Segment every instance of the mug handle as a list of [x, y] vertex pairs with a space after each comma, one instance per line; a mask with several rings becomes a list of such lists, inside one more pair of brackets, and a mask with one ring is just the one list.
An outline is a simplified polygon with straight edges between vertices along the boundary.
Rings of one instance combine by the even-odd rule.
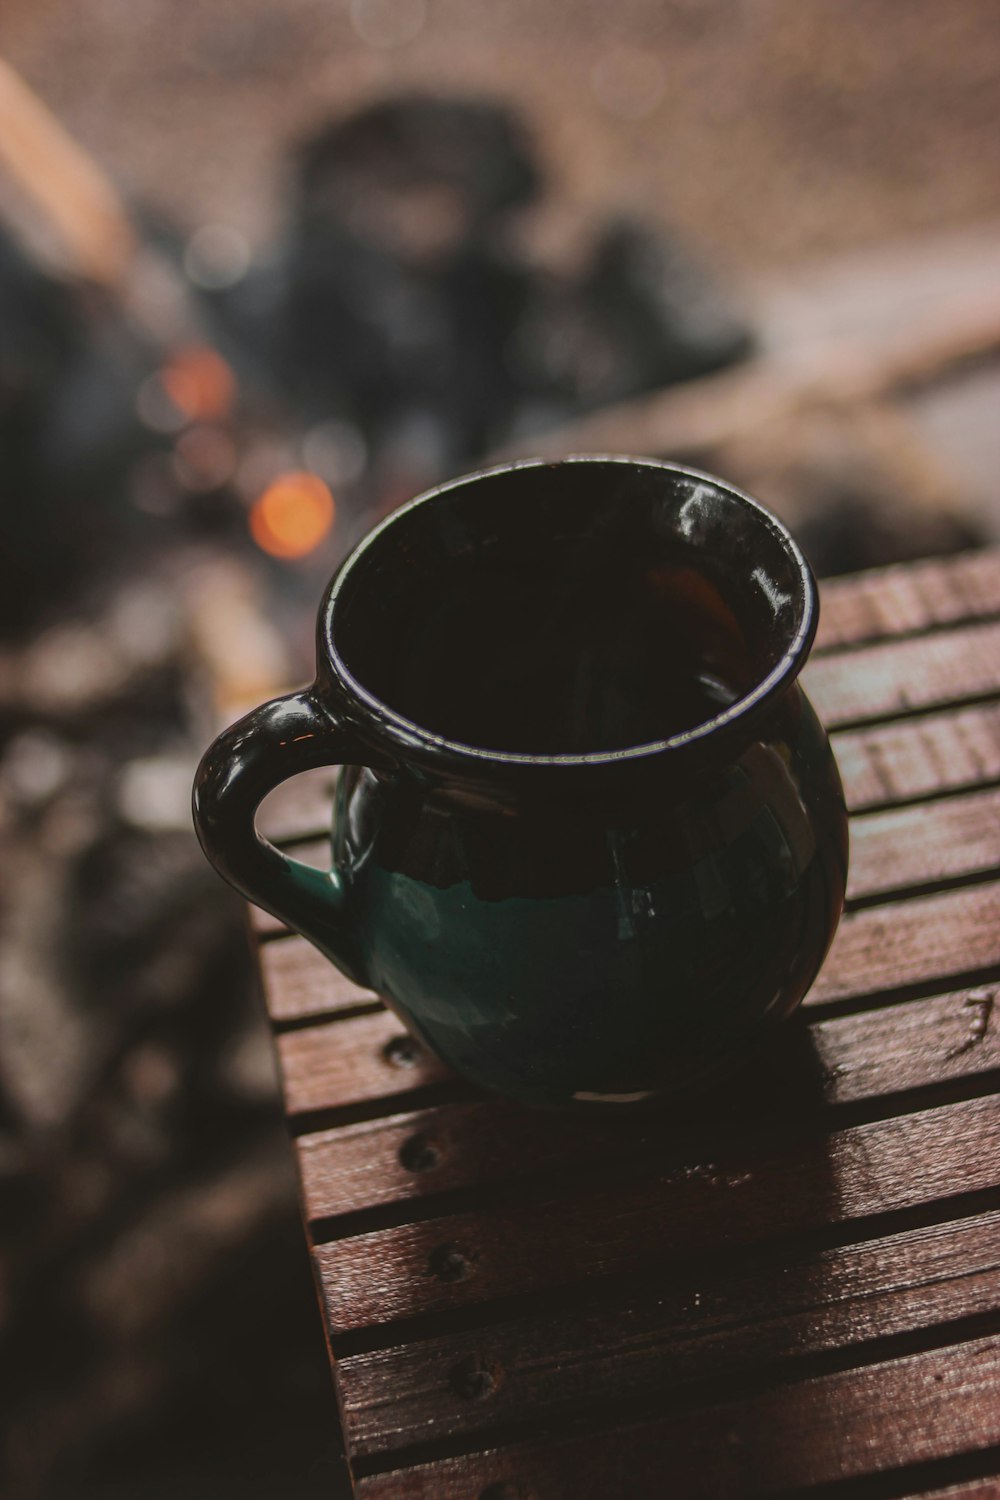
[[308, 939], [353, 981], [369, 988], [356, 935], [352, 932], [344, 877], [339, 870], [322, 871], [286, 856], [256, 831], [255, 814], [263, 798], [283, 781], [305, 770], [352, 762], [354, 753], [347, 732], [315, 695], [313, 688], [274, 699], [248, 713], [216, 739], [201, 761], [195, 779], [192, 804], [195, 829], [204, 852], [219, 873], [247, 899], [265, 909]]

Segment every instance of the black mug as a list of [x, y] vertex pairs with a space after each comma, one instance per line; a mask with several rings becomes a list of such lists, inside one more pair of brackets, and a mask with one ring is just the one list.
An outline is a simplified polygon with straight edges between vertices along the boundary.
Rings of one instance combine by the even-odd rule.
[[[205, 755], [195, 783], [195, 824], [207, 856], [236, 888], [306, 937], [351, 978], [380, 994], [425, 1043], [467, 1078], [534, 1105], [629, 1104], [671, 1097], [743, 1054], [795, 1009], [817, 973], [843, 910], [848, 829], [841, 784], [827, 737], [796, 680], [816, 634], [817, 594], [810, 568], [784, 526], [748, 496], [709, 476], [662, 462], [590, 457], [510, 465], [448, 483], [396, 511], [358, 546], [333, 579], [319, 613], [317, 678], [311, 687], [261, 706], [223, 734]], [[342, 765], [335, 800], [330, 871], [318, 871], [282, 854], [255, 832], [255, 808], [279, 782], [307, 768]]]

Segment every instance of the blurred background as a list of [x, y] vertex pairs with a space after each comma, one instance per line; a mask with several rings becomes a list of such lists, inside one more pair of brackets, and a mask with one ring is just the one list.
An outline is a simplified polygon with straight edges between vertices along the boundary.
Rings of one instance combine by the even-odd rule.
[[377, 518], [435, 481], [512, 454], [623, 451], [687, 459], [741, 483], [790, 520], [822, 575], [995, 541], [1000, 533], [1000, 120], [1000, 12], [991, 0], [706, 0], [490, 0], [5, 0], [0, 13], [0, 840], [0, 1334], [8, 1440], [4, 1493], [20, 1497], [331, 1497], [345, 1492], [333, 1400], [297, 1213], [295, 1181], [241, 905], [202, 861], [189, 826], [193, 766], [221, 721], [311, 672], [314, 606], [334, 565]]

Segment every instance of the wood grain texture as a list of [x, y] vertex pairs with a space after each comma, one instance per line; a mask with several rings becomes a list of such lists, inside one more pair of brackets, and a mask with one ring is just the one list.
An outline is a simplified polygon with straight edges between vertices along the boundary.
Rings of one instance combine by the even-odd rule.
[[955, 624], [1000, 613], [1000, 549], [990, 548], [945, 559], [935, 559], [878, 569], [844, 578], [826, 580], [820, 585], [821, 605], [816, 650], [825, 651]]
[[829, 1135], [793, 1129], [790, 1140], [765, 1146], [736, 1137], [709, 1159], [697, 1153], [643, 1176], [631, 1175], [625, 1163], [619, 1181], [589, 1190], [572, 1179], [516, 1206], [492, 1207], [485, 1195], [482, 1208], [353, 1236], [314, 1249], [328, 1323], [333, 1333], [585, 1281], [594, 1277], [650, 1269], [725, 1246], [729, 1249], [876, 1214], [913, 1207], [1000, 1185], [1000, 1100], [989, 1097], [837, 1131]]
[[258, 956], [264, 980], [267, 1006], [272, 1019], [277, 1022], [332, 1015], [365, 1005], [381, 1003], [373, 993], [354, 984], [304, 938], [290, 936], [283, 940], [262, 945]]
[[983, 1448], [1000, 1442], [1000, 1403], [996, 1398], [1000, 1369], [1000, 1338], [990, 1337], [814, 1379], [610, 1433], [596, 1432], [560, 1443], [514, 1446], [362, 1479], [356, 1488], [360, 1500], [517, 1500], [607, 1500], [613, 1496], [749, 1497], [864, 1476]]
[[[1000, 842], [995, 831], [1000, 805], [1000, 792], [994, 789], [962, 799], [957, 798], [933, 809], [903, 809], [894, 816], [865, 819], [852, 828], [850, 896], [868, 896], [882, 889], [897, 889], [1000, 864]], [[294, 858], [317, 868], [329, 868], [330, 840], [325, 837], [294, 846]], [[257, 906], [249, 907], [253, 930], [262, 937], [289, 933], [285, 923]], [[296, 1005], [288, 1015], [312, 1014], [316, 1007]]]
[[852, 821], [848, 900], [871, 899], [889, 892], [916, 888], [989, 871], [1000, 873], [1000, 788], [949, 797], [929, 804], [857, 817]]
[[916, 897], [847, 914], [841, 922], [823, 969], [803, 1003], [807, 1007], [856, 996], [892, 993], [918, 985], [944, 985], [949, 978], [1000, 968], [1000, 882], [991, 882], [937, 895]]
[[806, 1358], [986, 1313], [1000, 1305], [1000, 1212], [969, 1219], [809, 1254], [779, 1255], [765, 1263], [741, 1261], [647, 1281], [624, 1292], [529, 1317], [339, 1359], [337, 1369], [347, 1440], [354, 1452], [369, 1455], [433, 1440], [438, 1434], [467, 1435], [526, 1419], [546, 1423], [574, 1412], [664, 1403], [694, 1383], [739, 1380], [767, 1371], [769, 1378]]
[[[493, 1185], [523, 1177], [575, 1173], [583, 1177], [615, 1173], [618, 1165], [643, 1153], [655, 1163], [700, 1128], [703, 1135], [734, 1127], [745, 1133], [776, 1120], [889, 1098], [948, 1080], [977, 1078], [1000, 1069], [1000, 1026], [994, 1018], [995, 992], [990, 988], [964, 990], [815, 1024], [782, 1042], [765, 1071], [755, 1062], [746, 1083], [734, 1080], [725, 1114], [716, 1100], [706, 1108], [701, 1127], [693, 1120], [635, 1119], [629, 1122], [592, 1116], [539, 1115], [491, 1098], [408, 1112], [303, 1135], [296, 1141], [306, 1217], [313, 1222], [396, 1202], [425, 1200], [441, 1193], [480, 1187], [485, 1196]], [[386, 1014], [384, 1040], [398, 1033], [398, 1022]], [[371, 1067], [380, 1049], [369, 1045], [363, 1063]]]
[[855, 812], [972, 787], [1000, 779], [1000, 704], [993, 703], [961, 709], [929, 713], [895, 724], [833, 734], [832, 738], [849, 808]]
[[821, 719], [829, 729], [889, 718], [919, 710], [925, 710], [995, 693], [1000, 685], [1000, 622], [972, 625], [930, 636], [893, 641], [858, 649], [847, 654], [814, 658], [807, 664], [801, 679]]
[[384, 1011], [354, 1018], [349, 1024], [334, 1021], [279, 1035], [277, 1041], [286, 1109], [290, 1116], [321, 1109], [335, 1102], [340, 1108], [368, 1100], [408, 1093], [450, 1077], [445, 1065], [406, 1032], [399, 1021]]

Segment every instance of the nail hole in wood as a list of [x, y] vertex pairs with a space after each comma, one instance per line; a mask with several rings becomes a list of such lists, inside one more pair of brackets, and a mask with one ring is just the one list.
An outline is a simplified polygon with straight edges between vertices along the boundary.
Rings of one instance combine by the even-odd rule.
[[399, 1161], [404, 1169], [413, 1173], [421, 1173], [433, 1170], [440, 1164], [442, 1154], [439, 1147], [426, 1135], [417, 1134], [405, 1141], [399, 1151]]
[[471, 1274], [472, 1264], [470, 1256], [459, 1246], [452, 1244], [444, 1244], [434, 1248], [429, 1257], [429, 1267], [432, 1274], [438, 1279], [447, 1283], [454, 1283], [465, 1279]]
[[390, 1065], [399, 1068], [411, 1068], [417, 1065], [420, 1060], [421, 1052], [420, 1044], [413, 1037], [403, 1034], [391, 1039], [383, 1049], [383, 1056]]
[[452, 1387], [459, 1396], [469, 1400], [482, 1400], [490, 1396], [498, 1389], [503, 1377], [502, 1367], [495, 1361], [491, 1360], [480, 1354], [473, 1354], [464, 1359], [451, 1370], [450, 1380]]

